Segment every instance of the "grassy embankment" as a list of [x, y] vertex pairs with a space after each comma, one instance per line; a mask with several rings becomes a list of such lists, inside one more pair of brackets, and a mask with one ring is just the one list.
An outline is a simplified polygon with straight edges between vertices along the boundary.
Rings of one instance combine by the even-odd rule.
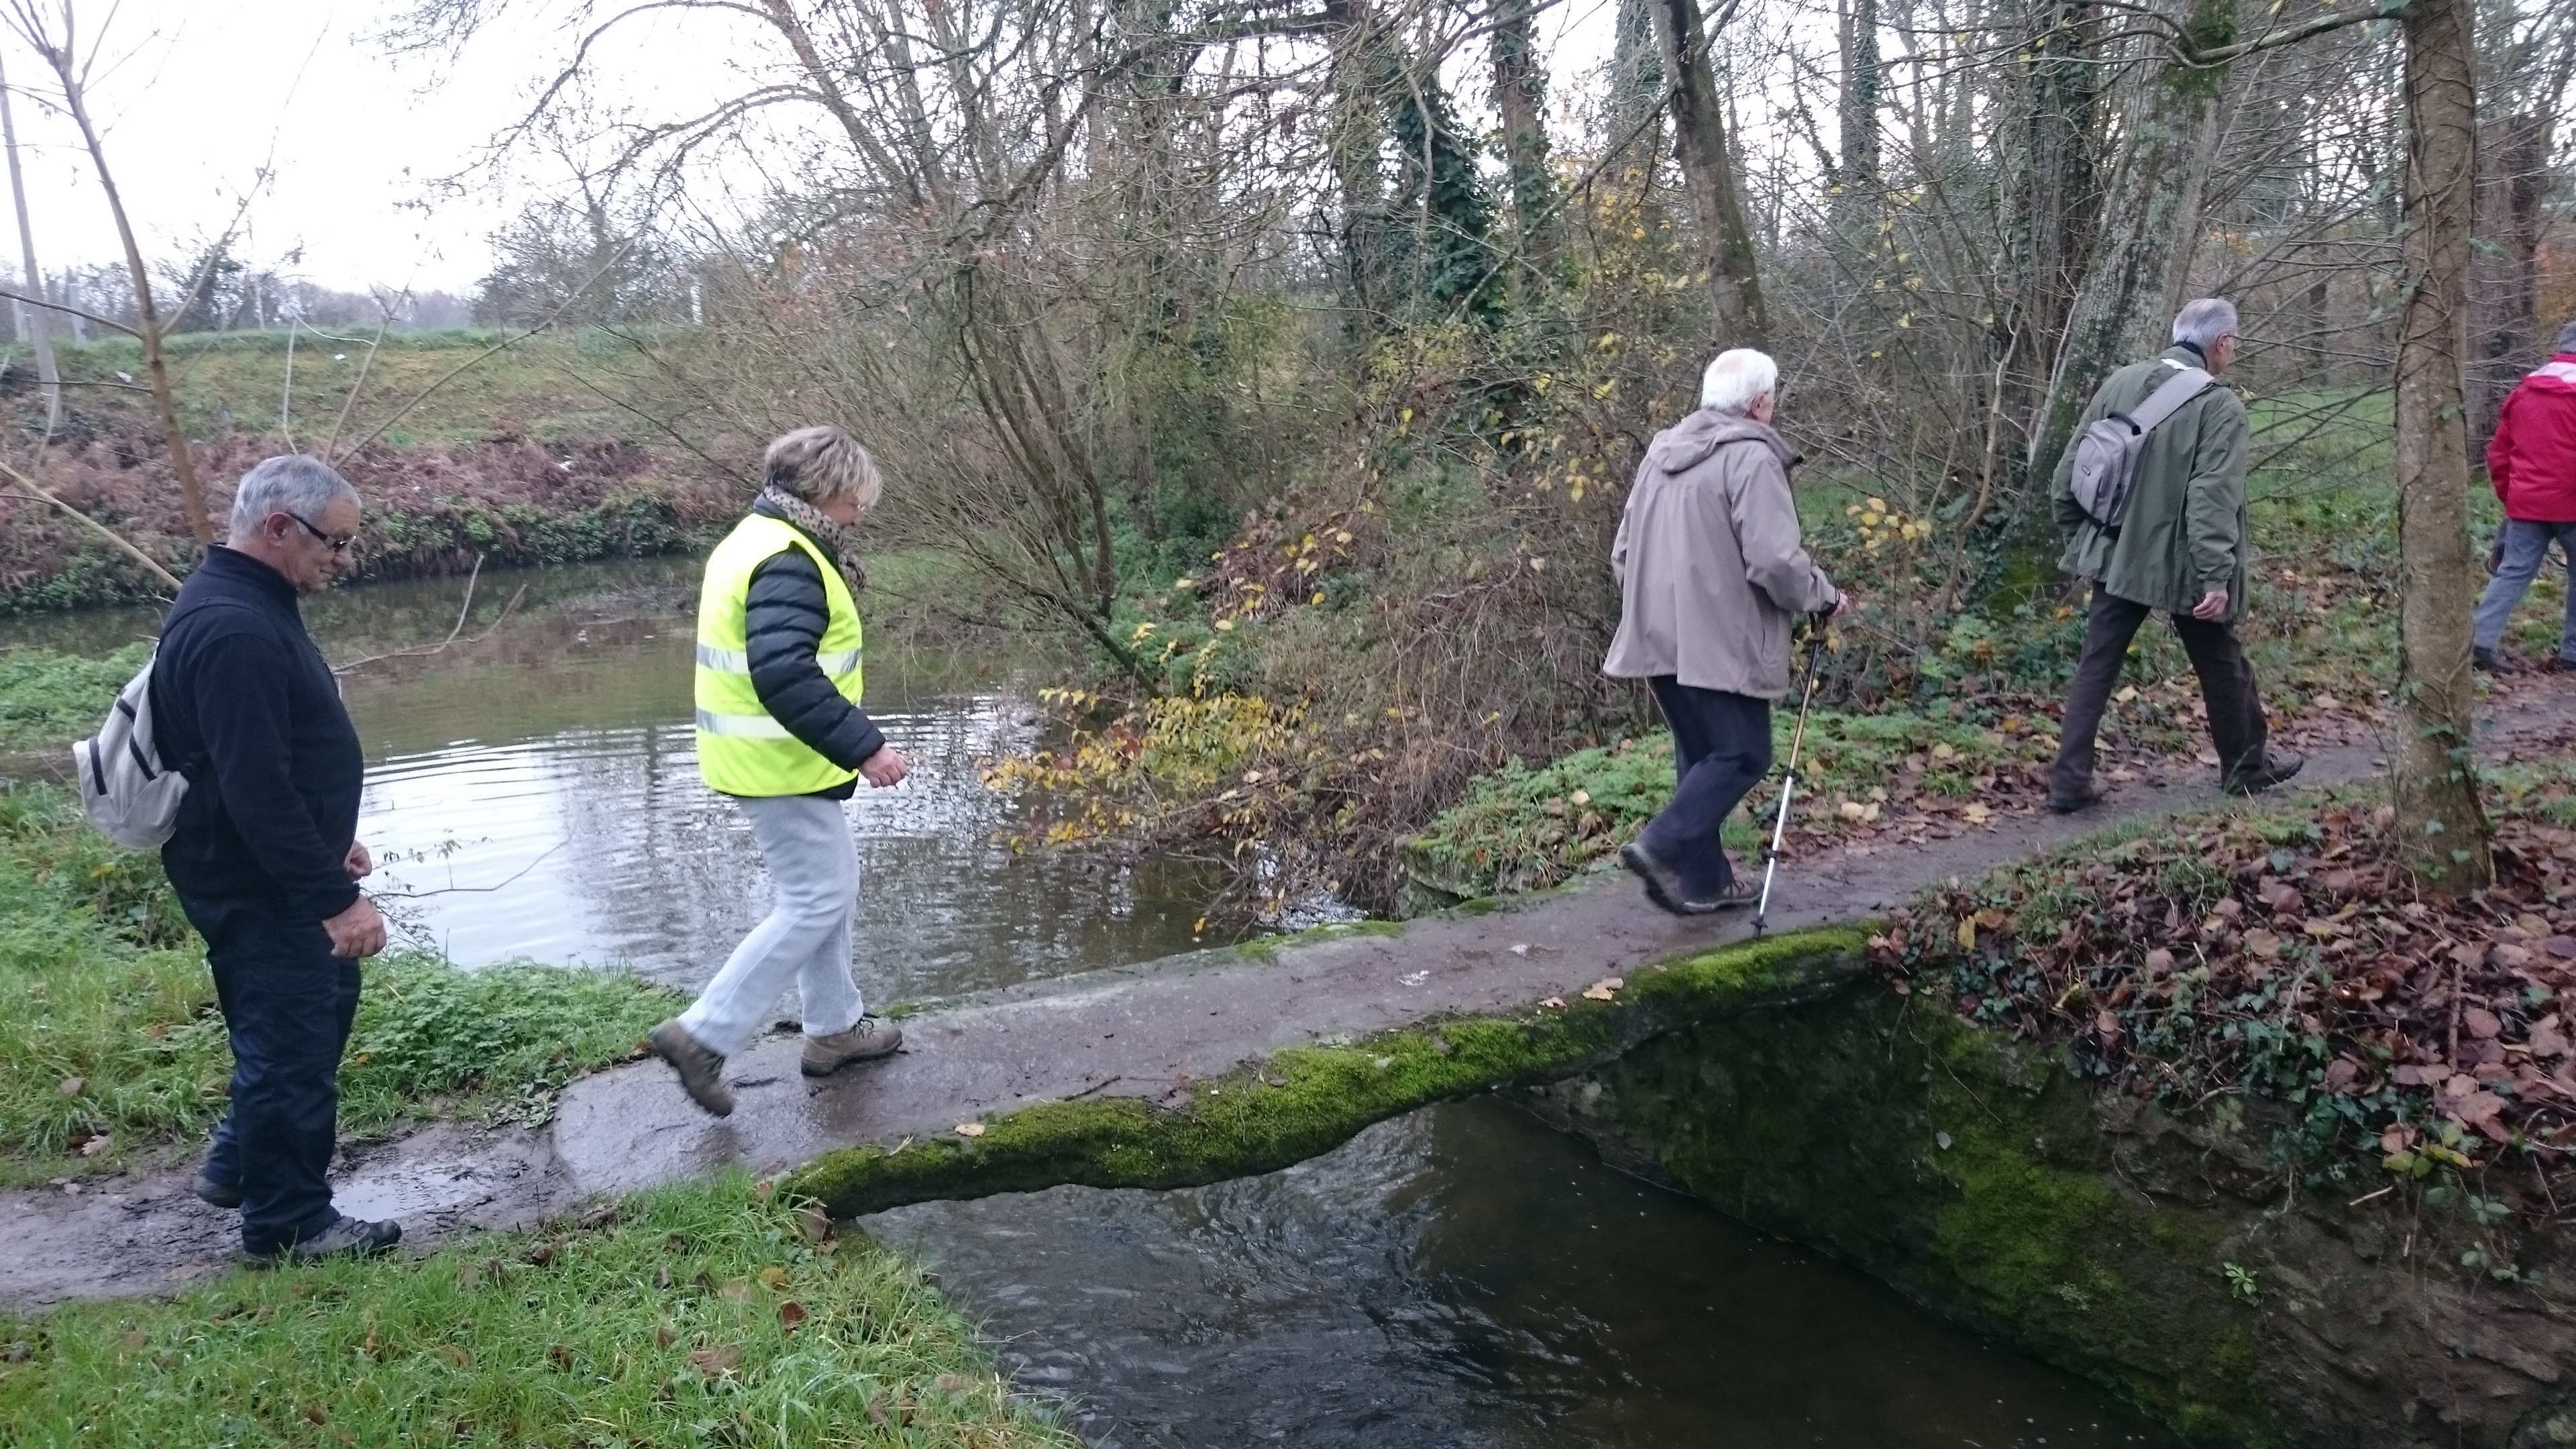
[[0, 1418], [13, 1445], [154, 1446], [185, 1443], [550, 1445], [769, 1444], [1072, 1446], [1077, 1440], [1010, 1395], [968, 1325], [910, 1262], [857, 1234], [836, 1237], [821, 1215], [734, 1178], [649, 1191], [571, 1223], [463, 1240], [431, 1255], [258, 1273], [239, 1271], [166, 1300], [69, 1305], [31, 1319], [0, 1318]]
[[[260, 457], [291, 448], [318, 452], [337, 434], [341, 451], [382, 431], [376, 442], [341, 463], [371, 506], [357, 576], [369, 579], [458, 573], [480, 553], [492, 564], [540, 564], [696, 548], [733, 515], [739, 489], [727, 472], [678, 446], [647, 419], [670, 411], [657, 398], [658, 379], [623, 340], [592, 334], [539, 335], [484, 358], [501, 334], [459, 331], [389, 335], [369, 363], [367, 339], [297, 337], [290, 365], [285, 332], [213, 334], [174, 338], [170, 349], [181, 418], [213, 505], [219, 512], [234, 477]], [[137, 343], [118, 338], [63, 350], [68, 413], [39, 470], [47, 486], [181, 573], [193, 552], [165, 449], [146, 395], [122, 380], [141, 372]], [[0, 503], [7, 545], [0, 548], [0, 612], [29, 612], [149, 596], [151, 578], [74, 522], [39, 504]], [[30, 440], [44, 430], [39, 396], [23, 385], [7, 393], [5, 406]]]
[[[89, 829], [68, 792], [51, 785], [21, 785], [0, 793], [0, 1049], [0, 1184], [143, 1167], [198, 1142], [223, 1110], [232, 1061], [201, 952], [152, 856], [119, 850]], [[343, 1135], [364, 1139], [423, 1116], [542, 1120], [555, 1090], [572, 1077], [630, 1056], [641, 1033], [670, 1011], [678, 993], [629, 976], [528, 965], [469, 972], [408, 950], [373, 960], [341, 1082]]]

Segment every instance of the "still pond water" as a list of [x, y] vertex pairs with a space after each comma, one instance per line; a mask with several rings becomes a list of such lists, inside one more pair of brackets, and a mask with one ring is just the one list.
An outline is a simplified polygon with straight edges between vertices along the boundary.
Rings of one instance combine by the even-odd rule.
[[[1022, 1385], [1071, 1396], [1074, 1422], [1100, 1446], [1541, 1446], [1887, 1449], [2171, 1444], [2069, 1378], [1923, 1318], [1870, 1282], [1605, 1167], [1585, 1148], [1490, 1097], [1382, 1123], [1335, 1153], [1281, 1173], [1182, 1192], [1055, 1191], [907, 1208], [872, 1220], [872, 1229], [940, 1263], [948, 1292], [985, 1322]], [[371, 762], [361, 826], [406, 929], [469, 965], [521, 958], [621, 966], [687, 987], [701, 983], [767, 906], [759, 856], [730, 806], [697, 783], [688, 726], [693, 566], [676, 561], [592, 566], [486, 579], [466, 639], [435, 655], [383, 659], [350, 673], [346, 692]], [[855, 968], [872, 1001], [934, 997], [1185, 950], [1216, 880], [1179, 862], [1110, 867], [1072, 855], [1014, 856], [997, 838], [1012, 818], [975, 767], [1033, 740], [1040, 725], [1007, 661], [924, 657], [880, 638], [869, 650], [869, 707], [916, 768], [907, 785], [850, 802], [865, 880]], [[455, 621], [454, 581], [338, 592], [308, 606], [316, 635], [337, 661], [437, 643]], [[109, 611], [0, 624], [0, 641], [99, 651], [154, 629], [151, 612]], [[525, 601], [487, 637], [475, 637], [523, 583]]]

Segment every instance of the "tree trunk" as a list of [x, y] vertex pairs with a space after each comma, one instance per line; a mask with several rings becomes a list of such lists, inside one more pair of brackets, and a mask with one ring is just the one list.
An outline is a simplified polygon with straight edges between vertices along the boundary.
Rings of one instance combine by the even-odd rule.
[[1542, 57], [1536, 53], [1532, 0], [1496, 0], [1491, 45], [1494, 70], [1493, 100], [1500, 120], [1516, 240], [1522, 264], [1514, 269], [1514, 277], [1549, 278], [1554, 272], [1553, 226], [1546, 220], [1555, 199], [1544, 122], [1547, 76]]
[[1701, 263], [1715, 309], [1720, 346], [1763, 346], [1767, 339], [1767, 314], [1759, 287], [1755, 248], [1746, 217], [1723, 107], [1709, 57], [1709, 41], [1697, 0], [1651, 0], [1667, 88], [1668, 107], [1675, 129], [1675, 150], [1697, 226]]
[[2489, 134], [2495, 144], [2480, 157], [2486, 170], [2484, 230], [2493, 242], [2492, 252], [2476, 268], [2473, 315], [2479, 343], [2469, 351], [2471, 421], [2466, 435], [2471, 467], [2477, 466], [2494, 431], [2503, 400], [2523, 374], [2546, 358], [2537, 306], [2543, 194], [2548, 184], [2548, 122], [2528, 112], [2504, 117]]
[[2008, 519], [2012, 552], [2035, 568], [2056, 549], [2055, 527], [2034, 474], [2053, 460], [2036, 456], [2049, 429], [2049, 393], [2066, 340], [2100, 208], [2094, 155], [2098, 125], [2098, 68], [2090, 47], [2091, 0], [2030, 0], [2022, 55], [2017, 178], [2009, 197], [2004, 306], [1998, 308], [2000, 414], [2016, 435], [1994, 437], [1980, 466], [1987, 490], [2014, 501]]
[[2462, 370], [2476, 170], [2475, 94], [2466, 0], [2416, 0], [2403, 17], [2407, 140], [2403, 215], [2406, 286], [2396, 377], [2396, 444], [2402, 595], [2400, 622], [2400, 736], [2391, 758], [2396, 841], [2421, 881], [2436, 888], [2461, 893], [2492, 882], [2488, 825], [2480, 805], [2470, 751], [2475, 694], [2470, 659], [2470, 619], [2475, 582], [2468, 529], [2468, 476]]
[[[6, 147], [9, 176], [19, 227], [26, 293], [33, 298], [44, 299], [45, 293], [40, 269], [37, 262], [17, 140], [4, 76], [0, 76], [0, 143]], [[60, 374], [52, 343], [51, 318], [43, 306], [26, 306], [30, 335], [47, 406], [47, 433], [49, 437], [60, 427], [62, 402]]]
[[1882, 177], [1878, 117], [1884, 70], [1878, 40], [1880, 19], [1878, 0], [1852, 0], [1842, 17], [1842, 45], [1845, 73], [1840, 101], [1839, 132], [1840, 161], [1835, 174], [1838, 213], [1847, 216], [1866, 209], [1865, 202], [1876, 194]]
[[2182, 239], [2197, 222], [2198, 198], [2212, 157], [2203, 141], [2212, 123], [2225, 69], [2193, 68], [2171, 63], [2148, 89], [2144, 112], [2129, 129], [2125, 152], [2113, 178], [2111, 202], [2052, 379], [2044, 423], [2035, 436], [2026, 462], [2035, 475], [2046, 476], [2071, 437], [2075, 422], [2108, 372], [2152, 349], [2161, 331], [2157, 308], [2169, 312], [2190, 254]]
[[1374, 329], [1371, 319], [1382, 310], [1387, 206], [1379, 153], [1383, 138], [1372, 53], [1380, 41], [1370, 33], [1375, 21], [1364, 0], [1323, 0], [1330, 50], [1328, 85], [1331, 106], [1325, 137], [1343, 214], [1340, 240], [1356, 337]]

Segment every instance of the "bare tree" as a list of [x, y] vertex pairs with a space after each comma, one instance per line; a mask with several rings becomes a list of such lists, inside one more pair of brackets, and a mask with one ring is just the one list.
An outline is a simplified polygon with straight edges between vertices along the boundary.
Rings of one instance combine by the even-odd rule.
[[[46, 290], [37, 260], [15, 126], [5, 75], [0, 75], [0, 145], [5, 145], [11, 186], [19, 228], [26, 291], [41, 298]], [[53, 347], [50, 311], [42, 306], [26, 306], [40, 381], [46, 393], [48, 435], [60, 428], [62, 405], [61, 377]]]

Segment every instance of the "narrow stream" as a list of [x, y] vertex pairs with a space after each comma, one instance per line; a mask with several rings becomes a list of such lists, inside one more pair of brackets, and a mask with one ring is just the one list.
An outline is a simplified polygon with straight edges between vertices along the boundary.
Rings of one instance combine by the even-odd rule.
[[1882, 1449], [2178, 1446], [2077, 1381], [1923, 1317], [1874, 1282], [1604, 1166], [1589, 1149], [1491, 1095], [1382, 1123], [1327, 1156], [1266, 1176], [1171, 1193], [1074, 1188], [897, 1209], [866, 1220], [870, 1229], [931, 1259], [946, 1291], [982, 1320], [1019, 1384], [1068, 1397], [1075, 1426], [1100, 1449], [1285, 1443], [1311, 1449], [1518, 1449], [1573, 1445], [1650, 1449]]
[[[1335, 1153], [1281, 1173], [1197, 1190], [1155, 1193], [1077, 1189], [908, 1208], [872, 1219], [873, 1229], [943, 1264], [947, 1289], [986, 1322], [1023, 1386], [1069, 1396], [1081, 1430], [1104, 1449], [1283, 1442], [1303, 1446], [1830, 1446], [1841, 1448], [2168, 1445], [2086, 1386], [1925, 1319], [1870, 1282], [1603, 1167], [1588, 1150], [1490, 1097], [1381, 1124]], [[469, 965], [519, 958], [622, 966], [688, 987], [703, 981], [766, 906], [766, 877], [734, 810], [696, 781], [688, 725], [693, 564], [674, 561], [577, 567], [485, 580], [475, 617], [452, 648], [365, 664], [345, 685], [371, 761], [361, 829], [384, 865], [376, 882], [405, 930]], [[865, 874], [855, 969], [873, 1001], [937, 996], [1187, 950], [1216, 879], [1176, 861], [1114, 868], [1067, 852], [1017, 856], [996, 840], [1010, 813], [978, 780], [975, 763], [1031, 741], [1039, 725], [1006, 660], [930, 658], [872, 638], [867, 703], [916, 768], [907, 785], [850, 803]], [[314, 631], [336, 661], [436, 645], [454, 623], [460, 584], [450, 581], [336, 592], [309, 606]], [[0, 624], [0, 641], [96, 652], [153, 632], [156, 612], [110, 611]], [[478, 638], [522, 583], [527, 601]]]

